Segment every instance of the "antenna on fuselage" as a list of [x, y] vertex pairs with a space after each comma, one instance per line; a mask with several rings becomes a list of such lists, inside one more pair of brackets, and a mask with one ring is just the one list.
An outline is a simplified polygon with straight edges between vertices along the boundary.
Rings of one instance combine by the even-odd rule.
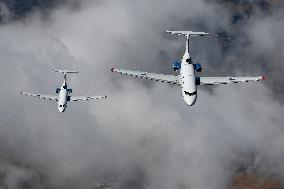
[[175, 34], [180, 35], [186, 36], [187, 39], [186, 44], [186, 52], [190, 53], [189, 52], [189, 38], [192, 37], [203, 36], [210, 35], [210, 33], [202, 32], [185, 31], [171, 30], [166, 30], [166, 33], [169, 33], [173, 35]]

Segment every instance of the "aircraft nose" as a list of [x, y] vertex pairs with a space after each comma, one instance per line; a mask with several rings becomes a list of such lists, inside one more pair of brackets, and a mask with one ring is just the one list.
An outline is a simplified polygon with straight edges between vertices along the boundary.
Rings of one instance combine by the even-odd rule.
[[63, 107], [58, 106], [58, 109], [60, 113], [63, 113], [65, 110], [65, 108]]
[[184, 97], [184, 101], [188, 104], [186, 105], [193, 106], [194, 105], [197, 99], [197, 95], [193, 95], [195, 96], [189, 96], [191, 97], [188, 96]]

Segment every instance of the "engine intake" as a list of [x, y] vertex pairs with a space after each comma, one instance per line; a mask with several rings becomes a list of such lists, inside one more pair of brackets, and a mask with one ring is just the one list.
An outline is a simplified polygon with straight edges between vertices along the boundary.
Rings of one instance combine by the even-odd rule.
[[176, 71], [180, 70], [181, 68], [181, 64], [179, 60], [176, 60], [173, 64], [173, 70]]
[[194, 68], [196, 72], [201, 72], [202, 70], [201, 64], [197, 63], [198, 64], [194, 64]]
[[56, 91], [56, 93], [59, 93], [60, 92], [60, 88], [57, 88]]

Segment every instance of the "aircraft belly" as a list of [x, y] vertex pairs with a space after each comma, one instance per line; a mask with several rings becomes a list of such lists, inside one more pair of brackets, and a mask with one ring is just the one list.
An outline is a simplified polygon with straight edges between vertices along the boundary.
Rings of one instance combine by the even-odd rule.
[[197, 88], [196, 84], [195, 77], [194, 69], [192, 64], [186, 64], [182, 67], [185, 68], [181, 70], [181, 78], [182, 84], [181, 82], [182, 88], [182, 95], [184, 100], [187, 104], [191, 106], [192, 105], [196, 102], [197, 98]]
[[182, 88], [182, 95], [184, 100], [187, 104], [191, 106], [192, 104], [193, 106], [196, 101], [197, 99], [197, 90], [195, 82], [191, 82], [195, 80], [196, 79], [190, 78], [191, 79], [187, 78], [189, 79], [184, 80], [184, 84]]
[[58, 108], [59, 112], [62, 112], [60, 113], [64, 112], [67, 106], [66, 107], [67, 103], [67, 94], [68, 96], [67, 90], [64, 89], [60, 91], [58, 103]]
[[66, 90], [61, 90], [59, 96], [59, 103], [63, 105], [65, 105], [67, 101], [67, 94], [68, 94]]

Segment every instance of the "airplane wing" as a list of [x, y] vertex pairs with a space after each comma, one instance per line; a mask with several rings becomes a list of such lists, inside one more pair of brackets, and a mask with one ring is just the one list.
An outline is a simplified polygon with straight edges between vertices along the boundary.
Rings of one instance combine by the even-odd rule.
[[24, 95], [38, 98], [51, 100], [56, 101], [58, 101], [58, 96], [49, 95], [37, 94], [31, 93], [21, 92], [20, 94]]
[[260, 77], [197, 77], [197, 85], [215, 85], [219, 84], [236, 83], [244, 82], [255, 81], [266, 80], [266, 77], [262, 76], [258, 76]]
[[78, 101], [85, 100], [83, 101], [93, 100], [104, 99], [108, 97], [106, 96], [70, 96], [70, 101]]
[[133, 76], [134, 77], [147, 79], [157, 81], [164, 82], [172, 84], [180, 84], [180, 78], [179, 76], [171, 75], [167, 75], [151, 73], [145, 72], [135, 71], [119, 69], [112, 68], [111, 71], [115, 73], [119, 73], [125, 75]]

